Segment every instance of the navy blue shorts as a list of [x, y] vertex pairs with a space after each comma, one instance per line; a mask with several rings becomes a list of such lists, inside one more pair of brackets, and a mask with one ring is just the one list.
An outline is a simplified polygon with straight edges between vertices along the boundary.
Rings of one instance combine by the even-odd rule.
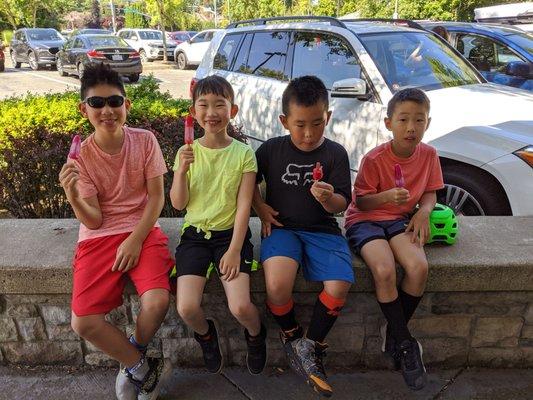
[[383, 239], [388, 241], [395, 236], [399, 234], [404, 233], [406, 228], [409, 223], [409, 219], [405, 218], [386, 221], [365, 221], [354, 224], [346, 231], [346, 236], [351, 247], [357, 254], [360, 254], [362, 247], [367, 243], [373, 240], [379, 239]]
[[354, 283], [354, 275], [352, 265], [352, 256], [345, 238], [341, 235], [293, 230], [281, 229], [272, 229], [271, 235], [262, 239], [261, 250], [261, 262], [276, 256], [284, 256], [295, 260], [303, 269], [303, 273], [306, 280], [324, 282], [322, 281], [337, 280]]

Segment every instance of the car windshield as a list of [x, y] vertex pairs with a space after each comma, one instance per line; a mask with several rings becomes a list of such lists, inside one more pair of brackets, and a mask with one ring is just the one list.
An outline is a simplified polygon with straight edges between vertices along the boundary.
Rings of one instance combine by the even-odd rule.
[[87, 38], [90, 47], [94, 48], [105, 47], [129, 47], [127, 43], [121, 38], [114, 36], [107, 36], [99, 35], [97, 36], [92, 36]]
[[185, 41], [189, 39], [191, 37], [186, 33], [175, 33], [171, 35], [172, 39], [181, 41]]
[[82, 34], [110, 34], [113, 33], [109, 31], [104, 29], [84, 29], [79, 32]]
[[31, 30], [33, 31], [28, 31], [28, 36], [30, 40], [35, 41], [55, 41], [62, 40], [61, 36], [59, 36], [58, 32], [57, 32], [53, 30]]
[[139, 31], [139, 35], [142, 40], [162, 40], [162, 35], [160, 31]]
[[441, 42], [435, 35], [419, 32], [386, 32], [359, 35], [360, 39], [378, 68], [392, 92], [396, 92], [406, 87], [415, 87], [425, 90], [429, 90], [480, 83], [478, 76], [475, 70], [470, 66], [450, 48]]
[[507, 35], [508, 39], [515, 43], [520, 47], [529, 53], [532, 58], [533, 56], [533, 35], [528, 33], [513, 33], [515, 34]]

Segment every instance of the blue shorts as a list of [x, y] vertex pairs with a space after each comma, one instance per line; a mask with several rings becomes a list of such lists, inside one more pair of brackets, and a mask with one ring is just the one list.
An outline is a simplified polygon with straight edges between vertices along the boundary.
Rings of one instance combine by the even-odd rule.
[[354, 224], [346, 231], [346, 236], [351, 247], [358, 254], [360, 254], [362, 247], [367, 243], [373, 240], [379, 239], [383, 239], [388, 241], [395, 236], [399, 234], [404, 233], [406, 228], [409, 223], [409, 219], [405, 218], [386, 221], [365, 221]]
[[352, 255], [345, 238], [339, 235], [316, 232], [312, 232], [282, 229], [273, 229], [271, 235], [262, 239], [261, 250], [261, 262], [276, 256], [284, 256], [295, 260], [303, 269], [303, 273], [306, 280], [324, 282], [322, 281], [337, 280], [354, 283], [354, 275], [352, 265]]

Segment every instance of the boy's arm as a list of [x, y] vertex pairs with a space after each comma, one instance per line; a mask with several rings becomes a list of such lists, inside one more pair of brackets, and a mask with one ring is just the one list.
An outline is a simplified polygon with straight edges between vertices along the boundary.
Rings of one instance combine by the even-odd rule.
[[261, 221], [261, 235], [265, 237], [270, 235], [272, 230], [271, 226], [274, 225], [281, 227], [283, 226], [275, 217], [279, 215], [279, 212], [275, 210], [270, 206], [263, 200], [260, 192], [259, 185], [256, 184], [254, 190], [253, 197], [252, 206]]
[[370, 211], [380, 207], [385, 204], [390, 203], [397, 205], [403, 204], [409, 200], [409, 191], [404, 188], [393, 188], [386, 191], [381, 192], [373, 194], [369, 194], [362, 196], [356, 196], [356, 204], [360, 211]]
[[406, 229], [406, 232], [412, 231], [413, 233], [411, 238], [411, 242], [414, 243], [418, 240], [420, 248], [426, 243], [429, 238], [430, 229], [429, 224], [429, 217], [436, 203], [437, 198], [436, 195], [436, 191], [428, 191], [422, 195], [419, 201], [419, 209], [411, 219]]
[[136, 266], [139, 258], [143, 243], [159, 217], [164, 204], [164, 186], [163, 175], [147, 179], [147, 186], [148, 200], [146, 204], [141, 218], [130, 235], [122, 243], [118, 248], [116, 258], [112, 270], [126, 271]]

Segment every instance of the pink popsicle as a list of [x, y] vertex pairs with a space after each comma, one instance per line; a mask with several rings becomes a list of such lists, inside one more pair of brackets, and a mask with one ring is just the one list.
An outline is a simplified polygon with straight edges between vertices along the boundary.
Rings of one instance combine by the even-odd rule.
[[193, 125], [194, 127], [194, 121], [192, 116], [188, 115], [185, 119], [185, 125], [184, 140], [185, 144], [189, 145], [193, 144], [194, 138], [194, 130]]
[[313, 170], [313, 180], [318, 181], [322, 179], [323, 177], [323, 169], [320, 163], [321, 162], [317, 162], [314, 169]]
[[75, 135], [73, 138], [70, 148], [68, 156], [69, 159], [77, 160], [79, 157], [81, 146], [81, 138], [79, 135]]
[[396, 187], [404, 188], [405, 183], [401, 167], [399, 164], [395, 164], [394, 168], [395, 176], [395, 183]]

